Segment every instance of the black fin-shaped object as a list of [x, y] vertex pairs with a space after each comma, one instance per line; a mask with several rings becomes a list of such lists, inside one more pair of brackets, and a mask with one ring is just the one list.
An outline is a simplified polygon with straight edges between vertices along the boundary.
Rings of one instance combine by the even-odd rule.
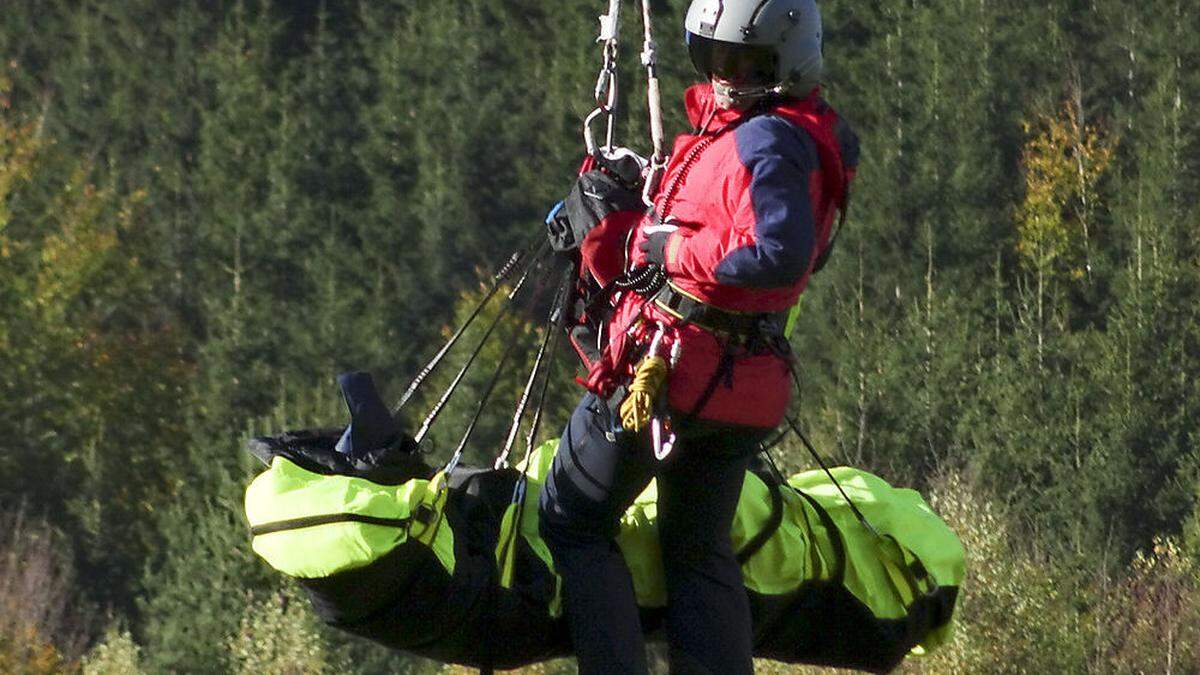
[[342, 435], [335, 447], [338, 452], [352, 456], [359, 455], [392, 445], [400, 439], [401, 428], [378, 393], [372, 376], [368, 372], [356, 371], [340, 374], [337, 379], [351, 416], [351, 422]]

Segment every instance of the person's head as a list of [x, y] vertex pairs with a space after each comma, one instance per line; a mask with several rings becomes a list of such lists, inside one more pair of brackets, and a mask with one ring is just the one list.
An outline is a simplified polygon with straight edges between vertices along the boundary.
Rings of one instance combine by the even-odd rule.
[[692, 0], [685, 23], [689, 54], [698, 72], [713, 83], [718, 106], [725, 108], [742, 108], [772, 96], [805, 96], [819, 84], [823, 66], [821, 18], [815, 0]]

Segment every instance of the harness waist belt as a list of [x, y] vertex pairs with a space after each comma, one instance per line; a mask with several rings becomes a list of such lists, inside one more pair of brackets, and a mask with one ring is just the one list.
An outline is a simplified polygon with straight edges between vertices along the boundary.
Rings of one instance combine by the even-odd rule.
[[680, 291], [669, 283], [654, 298], [654, 303], [671, 315], [686, 322], [691, 323], [720, 336], [742, 337], [747, 338], [761, 336], [782, 335], [783, 327], [786, 323], [788, 312], [736, 312], [725, 310], [703, 302]]

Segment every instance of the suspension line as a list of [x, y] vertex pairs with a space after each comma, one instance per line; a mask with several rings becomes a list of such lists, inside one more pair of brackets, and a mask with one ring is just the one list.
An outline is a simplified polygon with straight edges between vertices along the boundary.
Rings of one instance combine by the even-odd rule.
[[[535, 261], [526, 268], [508, 295], [505, 303], [501, 306], [476, 347], [441, 396], [432, 410], [428, 413], [414, 439], [417, 444], [422, 442], [436, 419], [478, 356], [497, 327], [513, 305], [513, 300], [524, 286], [534, 268], [539, 267], [541, 252]], [[542, 247], [539, 251], [544, 251], [546, 247]]]
[[[565, 277], [557, 289], [545, 327], [540, 345], [526, 383], [521, 395], [502, 451], [494, 462], [494, 468], [499, 469], [507, 466], [510, 453], [519, 431], [520, 425], [537, 378], [542, 369], [542, 365], [548, 346], [557, 334], [558, 328], [558, 318], [562, 313], [565, 298], [570, 287], [571, 277]], [[536, 426], [540, 418], [549, 379], [548, 368], [534, 418], [534, 426], [530, 434], [536, 433]], [[557, 340], [553, 342], [557, 347]]]
[[[513, 253], [497, 273], [493, 277], [491, 286], [466, 319], [410, 384], [393, 410], [393, 415], [398, 415], [420, 387], [442, 362], [445, 357], [505, 282], [516, 270], [521, 269], [525, 272], [539, 261], [549, 244], [541, 232], [524, 247]], [[509, 300], [513, 299], [510, 293]]]
[[466, 428], [453, 454], [443, 470], [448, 475], [458, 464], [464, 452], [467, 443], [472, 435], [493, 392], [509, 358], [517, 342], [515, 334], [508, 341], [504, 351], [476, 407], [475, 411]]

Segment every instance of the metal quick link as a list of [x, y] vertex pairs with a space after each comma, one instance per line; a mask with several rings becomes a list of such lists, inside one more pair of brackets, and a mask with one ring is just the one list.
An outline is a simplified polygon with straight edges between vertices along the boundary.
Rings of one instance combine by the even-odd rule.
[[607, 14], [599, 17], [600, 30], [597, 42], [602, 44], [603, 63], [599, 73], [594, 91], [595, 108], [585, 119], [583, 127], [585, 144], [589, 155], [597, 155], [599, 151], [591, 128], [593, 121], [602, 115], [606, 118], [605, 149], [612, 149], [615, 144], [616, 113], [618, 97], [618, 69], [617, 65], [620, 25], [620, 0], [609, 0], [609, 9]]

